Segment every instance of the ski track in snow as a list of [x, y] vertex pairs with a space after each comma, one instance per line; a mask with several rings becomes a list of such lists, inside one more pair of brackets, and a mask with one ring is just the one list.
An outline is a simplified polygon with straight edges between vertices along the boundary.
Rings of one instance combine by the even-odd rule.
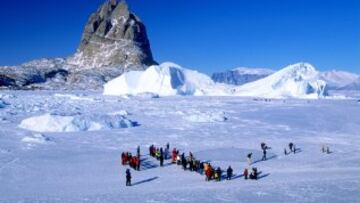
[[[102, 96], [100, 92], [62, 92], [40, 91], [36, 92], [4, 91], [2, 94], [8, 105], [0, 109], [0, 118], [5, 118], [7, 122], [0, 122], [0, 202], [171, 202], [359, 202], [360, 184], [360, 111], [357, 100], [261, 100], [248, 98], [226, 97], [177, 97], [157, 98], [131, 97], [127, 98]], [[34, 133], [17, 127], [24, 119], [49, 113], [72, 115], [116, 115], [120, 113], [139, 124], [137, 127], [106, 130], [60, 133], [41, 133], [52, 142], [22, 142], [24, 137], [33, 137]], [[184, 152], [190, 151], [203, 160], [207, 159], [215, 166], [220, 166], [224, 171], [230, 164], [234, 170], [235, 177], [232, 181], [205, 182], [205, 177], [196, 173], [184, 171], [180, 167], [166, 163], [161, 169], [158, 162], [148, 156], [148, 145], [164, 146], [167, 142]], [[125, 167], [120, 165], [120, 155], [124, 150], [135, 153], [137, 144], [141, 146], [144, 161], [140, 172], [132, 171], [134, 187], [125, 187]], [[247, 164], [245, 155], [249, 152], [254, 152], [253, 162], [263, 177], [257, 181], [246, 181], [240, 176]], [[260, 161], [262, 154], [260, 147], [260, 142], [266, 142], [272, 149], [268, 151], [269, 161]], [[295, 143], [300, 152], [284, 156], [283, 151], [290, 141]], [[332, 154], [321, 153], [321, 144], [329, 144]]]

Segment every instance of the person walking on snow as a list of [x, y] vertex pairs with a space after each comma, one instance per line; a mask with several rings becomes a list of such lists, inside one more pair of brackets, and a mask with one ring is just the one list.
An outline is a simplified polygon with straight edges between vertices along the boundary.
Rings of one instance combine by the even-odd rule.
[[131, 180], [132, 176], [131, 178], [131, 173], [129, 169], [127, 169], [126, 172], [126, 186], [131, 186]]
[[233, 175], [233, 170], [230, 165], [227, 170], [227, 180], [231, 180], [231, 179]]

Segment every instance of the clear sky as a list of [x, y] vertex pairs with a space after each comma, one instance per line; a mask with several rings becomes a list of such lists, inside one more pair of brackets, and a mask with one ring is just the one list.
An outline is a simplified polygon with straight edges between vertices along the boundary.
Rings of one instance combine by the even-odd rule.
[[[196, 69], [209, 74], [214, 72], [241, 66], [250, 67], [258, 67], [278, 69], [292, 63], [303, 61], [312, 63], [320, 70], [339, 69], [360, 73], [360, 0], [128, 0], [129, 8], [143, 20], [147, 27], [154, 57], [158, 62], [171, 61], [188, 68]], [[65, 57], [74, 53], [79, 43], [82, 31], [89, 15], [97, 9], [104, 0], [13, 0], [2, 2], [0, 8], [0, 65], [13, 65], [39, 58]]]

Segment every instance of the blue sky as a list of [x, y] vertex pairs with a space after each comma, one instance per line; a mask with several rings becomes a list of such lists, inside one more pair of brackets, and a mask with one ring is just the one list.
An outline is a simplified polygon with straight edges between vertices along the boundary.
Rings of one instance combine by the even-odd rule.
[[[209, 74], [213, 72], [234, 68], [239, 66], [271, 68], [278, 69], [292, 63], [303, 61], [313, 63], [319, 70], [340, 69], [360, 73], [360, 0], [354, 0], [181, 0], [128, 0], [129, 7], [146, 23], [154, 57], [158, 62], [173, 61], [185, 67], [196, 69]], [[72, 54], [78, 46], [83, 28], [89, 16], [104, 0], [18, 0], [1, 2], [0, 11], [0, 65], [14, 65], [34, 59], [45, 57], [65, 57]]]

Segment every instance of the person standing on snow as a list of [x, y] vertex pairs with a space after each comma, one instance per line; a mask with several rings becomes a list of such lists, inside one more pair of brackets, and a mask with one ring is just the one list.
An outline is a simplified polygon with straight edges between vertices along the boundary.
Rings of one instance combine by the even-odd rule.
[[263, 154], [262, 161], [266, 161], [266, 156], [267, 152], [265, 147], [263, 150]]
[[160, 165], [162, 168], [164, 161], [164, 156], [162, 155], [160, 155]]
[[233, 175], [233, 170], [230, 165], [227, 170], [227, 180], [231, 180], [231, 179]]
[[175, 147], [172, 152], [172, 163], [176, 163], [177, 156], [177, 152]]
[[291, 142], [290, 141], [289, 146], [290, 152], [293, 152], [293, 148], [294, 144]]
[[132, 176], [131, 178], [131, 173], [129, 169], [127, 169], [126, 172], [126, 186], [131, 186], [131, 180]]
[[243, 174], [245, 180], [249, 179], [248, 178], [248, 174], [249, 176], [248, 171], [248, 170], [249, 169], [245, 168]]
[[137, 157], [140, 158], [140, 146], [137, 146]]
[[247, 162], [250, 167], [252, 163], [251, 156], [252, 158], [252, 153], [249, 153], [247, 156]]
[[222, 172], [220, 167], [218, 167], [215, 172], [215, 180], [217, 181], [221, 181], [221, 178]]

